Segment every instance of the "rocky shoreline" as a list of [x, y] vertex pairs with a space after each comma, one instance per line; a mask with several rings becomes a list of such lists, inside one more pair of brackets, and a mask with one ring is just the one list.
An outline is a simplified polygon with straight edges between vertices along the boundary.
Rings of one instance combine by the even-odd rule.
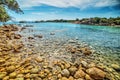
[[87, 45], [77, 42], [77, 40], [65, 40], [63, 37], [63, 40], [57, 39], [57, 40], [52, 37], [53, 35], [54, 37], [55, 33], [48, 36], [52, 36], [51, 40], [44, 38], [44, 35], [41, 34], [37, 35], [26, 35], [23, 33], [27, 30], [31, 32], [32, 31], [25, 27], [20, 27], [16, 25], [7, 25], [5, 26], [0, 27], [0, 75], [0, 80], [119, 80], [120, 78], [120, 65], [117, 63], [113, 61], [112, 65], [111, 63], [110, 65], [110, 59], [107, 57], [98, 53], [92, 49], [92, 48]]

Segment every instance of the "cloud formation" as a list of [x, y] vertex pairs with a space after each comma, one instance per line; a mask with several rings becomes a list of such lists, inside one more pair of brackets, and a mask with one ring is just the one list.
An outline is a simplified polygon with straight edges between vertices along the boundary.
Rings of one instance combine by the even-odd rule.
[[22, 8], [30, 8], [35, 6], [39, 6], [43, 4], [56, 7], [65, 8], [70, 7], [74, 7], [82, 9], [92, 6], [90, 7], [100, 7], [113, 6], [119, 4], [118, 0], [20, 0], [17, 2], [19, 2]]

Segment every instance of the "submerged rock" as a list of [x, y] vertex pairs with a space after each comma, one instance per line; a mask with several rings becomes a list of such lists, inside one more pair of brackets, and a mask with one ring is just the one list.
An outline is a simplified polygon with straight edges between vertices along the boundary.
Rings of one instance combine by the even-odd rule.
[[35, 38], [33, 37], [28, 37], [28, 39], [32, 40], [33, 39]]
[[50, 35], [55, 35], [55, 33], [53, 32], [51, 32]]
[[75, 53], [77, 52], [77, 49], [75, 47], [71, 46], [67, 46], [66, 49], [68, 52]]
[[43, 36], [41, 35], [34, 35], [34, 37], [43, 38]]
[[25, 28], [26, 30], [26, 27], [22, 27], [21, 30], [22, 32]]
[[76, 43], [76, 40], [70, 40], [67, 42], [72, 43]]
[[92, 54], [92, 51], [89, 49], [85, 47], [86, 48], [80, 48], [80, 50], [84, 55], [88, 55]]

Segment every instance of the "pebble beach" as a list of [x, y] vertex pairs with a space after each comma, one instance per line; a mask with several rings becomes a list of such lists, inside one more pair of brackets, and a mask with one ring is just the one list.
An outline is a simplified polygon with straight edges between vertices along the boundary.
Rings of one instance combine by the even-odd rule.
[[91, 46], [81, 41], [76, 38], [72, 39], [63, 37], [64, 38], [56, 38], [53, 36], [57, 34], [54, 32], [52, 32], [48, 34], [49, 38], [44, 35], [45, 34], [28, 34], [33, 32], [35, 31], [28, 27], [21, 27], [17, 25], [6, 25], [0, 27], [0, 80], [120, 80], [120, 56], [117, 57], [119, 58], [113, 58], [115, 57], [109, 54], [102, 54], [102, 53]]

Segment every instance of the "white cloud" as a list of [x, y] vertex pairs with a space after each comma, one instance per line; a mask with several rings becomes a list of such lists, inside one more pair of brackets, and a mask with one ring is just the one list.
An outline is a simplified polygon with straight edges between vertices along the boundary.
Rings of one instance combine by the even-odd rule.
[[20, 4], [22, 8], [30, 8], [34, 6], [39, 6], [43, 4], [50, 5], [51, 6], [64, 8], [69, 7], [74, 7], [81, 8], [82, 9], [90, 6], [95, 7], [100, 7], [111, 6], [119, 3], [117, 1], [119, 0], [18, 0], [18, 1]]
[[95, 7], [99, 7], [112, 6], [118, 4], [119, 4], [118, 1], [119, 0], [99, 0], [95, 5]]
[[30, 14], [34, 15], [38, 15], [39, 16], [44, 15], [48, 14], [46, 15], [55, 15], [59, 12], [55, 11], [53, 12], [33, 12]]

